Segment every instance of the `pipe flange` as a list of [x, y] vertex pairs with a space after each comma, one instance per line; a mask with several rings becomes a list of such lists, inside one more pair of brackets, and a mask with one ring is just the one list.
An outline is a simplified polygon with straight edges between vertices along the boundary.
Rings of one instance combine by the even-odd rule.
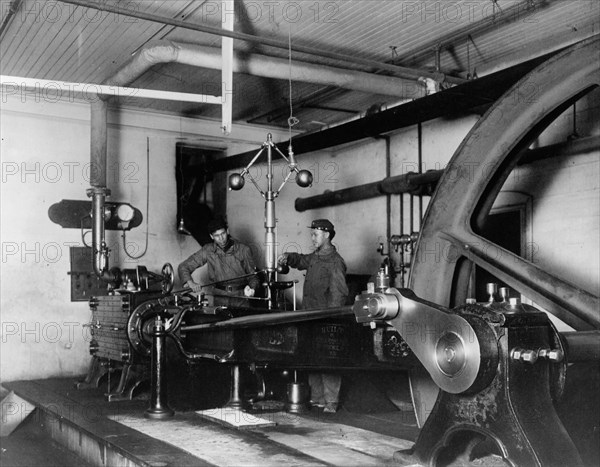
[[88, 197], [92, 197], [95, 195], [100, 195], [109, 196], [111, 195], [111, 191], [109, 188], [105, 187], [97, 186], [95, 186], [90, 188], [86, 189], [86, 194]]
[[151, 356], [153, 331], [152, 328], [155, 317], [162, 313], [163, 307], [154, 301], [150, 301], [141, 304], [132, 312], [128, 320], [127, 327], [127, 336], [133, 349], [140, 355], [147, 357]]

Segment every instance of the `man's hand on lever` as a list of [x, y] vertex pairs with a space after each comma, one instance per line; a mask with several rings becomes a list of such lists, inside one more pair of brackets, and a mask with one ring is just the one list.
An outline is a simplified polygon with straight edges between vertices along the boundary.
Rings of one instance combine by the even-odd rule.
[[194, 292], [200, 292], [202, 288], [203, 287], [199, 284], [193, 281], [189, 281], [184, 284], [184, 287], [186, 287], [190, 289]]
[[253, 297], [255, 294], [255, 290], [248, 285], [246, 285], [244, 289], [244, 296], [249, 297]]
[[280, 265], [287, 265], [288, 255], [287, 253], [283, 253], [278, 257], [277, 262]]

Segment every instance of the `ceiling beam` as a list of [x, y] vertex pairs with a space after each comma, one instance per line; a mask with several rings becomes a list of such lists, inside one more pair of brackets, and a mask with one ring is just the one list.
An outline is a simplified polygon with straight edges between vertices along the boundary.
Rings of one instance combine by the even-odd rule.
[[1, 41], [5, 33], [10, 25], [14, 19], [16, 12], [19, 11], [20, 5], [21, 7], [22, 0], [13, 0], [9, 6], [8, 11], [0, 27], [0, 41]]

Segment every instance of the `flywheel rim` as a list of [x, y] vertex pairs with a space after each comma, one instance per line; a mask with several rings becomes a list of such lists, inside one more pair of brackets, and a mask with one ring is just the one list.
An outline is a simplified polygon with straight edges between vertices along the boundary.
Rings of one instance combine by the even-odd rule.
[[[597, 59], [600, 51], [600, 36], [595, 36], [571, 47], [546, 61], [517, 83], [487, 111], [465, 138], [451, 159], [428, 206], [415, 249], [414, 260], [408, 285], [419, 297], [450, 308], [463, 303], [466, 296], [466, 279], [472, 265], [477, 264], [487, 270], [497, 266], [485, 258], [481, 259], [473, 249], [471, 244], [486, 241], [474, 232], [473, 223], [487, 214], [503, 183], [536, 132], [535, 138], [567, 107], [587, 92], [600, 84], [600, 65]], [[438, 390], [427, 373], [411, 372], [411, 390], [418, 425], [422, 426], [433, 407]], [[579, 330], [599, 328], [599, 322], [589, 315], [589, 309], [596, 307], [599, 299], [584, 291], [575, 290], [584, 294], [582, 316], [574, 316], [569, 309], [560, 318], [571, 318], [570, 325]], [[536, 284], [525, 284], [528, 272], [523, 259], [516, 268], [519, 278], [508, 285], [531, 298], [532, 288], [541, 288]], [[524, 89], [535, 90], [538, 97], [532, 101], [522, 98]], [[509, 265], [502, 265], [509, 279], [516, 271]], [[548, 291], [550, 304], [559, 299]], [[508, 254], [507, 259], [514, 260], [516, 255]], [[564, 302], [554, 308], [562, 309]], [[490, 273], [498, 275], [498, 268]], [[484, 169], [477, 174], [473, 169]]]

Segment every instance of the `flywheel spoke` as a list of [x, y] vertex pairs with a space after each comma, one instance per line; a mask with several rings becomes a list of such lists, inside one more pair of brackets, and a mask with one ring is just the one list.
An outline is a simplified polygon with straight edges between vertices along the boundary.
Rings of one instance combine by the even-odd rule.
[[486, 239], [471, 232], [466, 231], [458, 233], [443, 232], [441, 236], [451, 242], [460, 253], [478, 266], [484, 269], [514, 289], [525, 295], [569, 325], [579, 330], [586, 330], [600, 328], [600, 318], [597, 313], [600, 308], [600, 302], [599, 298], [543, 270], [534, 264]]

